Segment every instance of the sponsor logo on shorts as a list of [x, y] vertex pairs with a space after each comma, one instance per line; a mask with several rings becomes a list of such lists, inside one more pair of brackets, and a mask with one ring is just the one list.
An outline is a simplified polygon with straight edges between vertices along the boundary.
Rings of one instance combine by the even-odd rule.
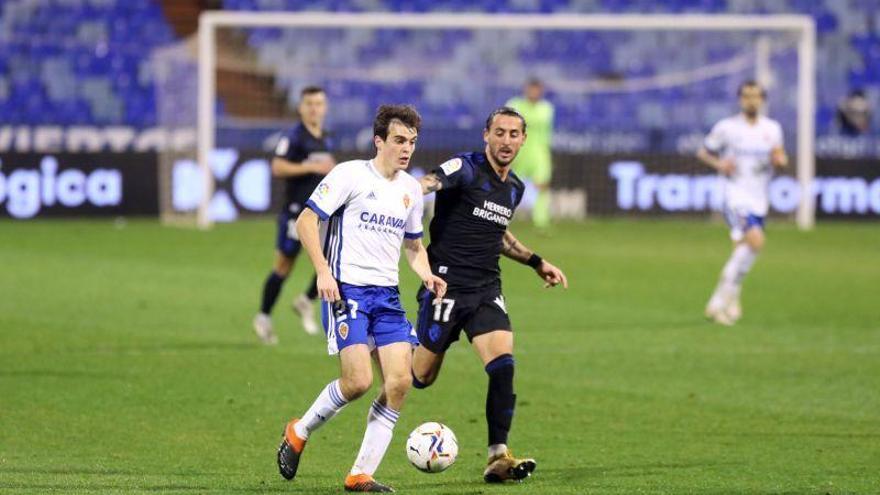
[[340, 337], [344, 340], [346, 340], [349, 333], [349, 328], [348, 324], [343, 322], [338, 326], [338, 330], [337, 331]]
[[503, 295], [498, 295], [494, 300], [495, 303], [506, 313], [507, 313], [506, 307]]
[[428, 334], [429, 339], [433, 342], [437, 342], [440, 337], [441, 330], [438, 324], [434, 323], [429, 327]]

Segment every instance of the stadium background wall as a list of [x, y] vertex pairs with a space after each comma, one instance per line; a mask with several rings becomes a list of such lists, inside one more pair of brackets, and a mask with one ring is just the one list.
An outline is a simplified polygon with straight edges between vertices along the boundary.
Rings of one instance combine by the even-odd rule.
[[[0, 217], [23, 219], [42, 217], [118, 216], [156, 216], [159, 211], [159, 184], [156, 152], [100, 153], [0, 153]], [[707, 219], [719, 205], [720, 197], [715, 177], [691, 156], [671, 154], [576, 154], [554, 153], [554, 191], [586, 191], [585, 213], [591, 215], [681, 216]], [[817, 217], [825, 219], [880, 219], [880, 167], [871, 159], [826, 159], [818, 159], [815, 187], [817, 198]], [[269, 156], [263, 151], [237, 152], [233, 165], [218, 177], [217, 189], [229, 197], [240, 217], [277, 212], [283, 190], [280, 180], [269, 184]], [[788, 174], [774, 178], [770, 191], [772, 215], [792, 215], [797, 203], [797, 181]], [[454, 153], [446, 151], [426, 150], [416, 154], [414, 169], [441, 163]], [[363, 152], [337, 153], [339, 161], [364, 156]], [[178, 184], [180, 190], [198, 190], [200, 185]], [[254, 174], [255, 169], [264, 169], [263, 173]]]
[[158, 215], [158, 183], [156, 171], [157, 155], [153, 153], [120, 153], [102, 152], [98, 153], [0, 153], [0, 217], [23, 219], [42, 217], [116, 216], [121, 215]]

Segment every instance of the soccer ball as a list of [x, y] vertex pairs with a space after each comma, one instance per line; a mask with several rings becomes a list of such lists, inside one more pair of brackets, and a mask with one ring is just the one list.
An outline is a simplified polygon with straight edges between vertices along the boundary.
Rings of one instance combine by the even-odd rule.
[[444, 471], [455, 462], [458, 452], [458, 445], [456, 437], [452, 430], [440, 423], [434, 422], [428, 422], [419, 426], [409, 435], [406, 446], [408, 459], [419, 470], [428, 473], [436, 473]]

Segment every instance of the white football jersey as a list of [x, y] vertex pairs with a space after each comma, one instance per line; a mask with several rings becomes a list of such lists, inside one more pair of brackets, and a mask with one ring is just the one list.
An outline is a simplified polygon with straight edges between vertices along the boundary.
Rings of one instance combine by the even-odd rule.
[[746, 211], [757, 216], [766, 216], [769, 207], [768, 196], [768, 187], [772, 176], [771, 151], [775, 148], [783, 146], [783, 133], [779, 122], [764, 116], [759, 116], [755, 124], [750, 124], [742, 113], [719, 121], [705, 138], [704, 143], [705, 148], [723, 158], [732, 158], [737, 168], [731, 177], [723, 177], [725, 202], [727, 208]]
[[392, 180], [385, 178], [374, 168], [373, 161], [354, 160], [338, 164], [318, 185], [306, 203], [322, 219], [322, 244], [333, 275], [339, 282], [361, 286], [397, 286], [401, 244], [404, 238], [420, 238], [423, 234], [422, 220], [423, 210], [422, 190], [419, 182], [406, 172], [400, 170]]

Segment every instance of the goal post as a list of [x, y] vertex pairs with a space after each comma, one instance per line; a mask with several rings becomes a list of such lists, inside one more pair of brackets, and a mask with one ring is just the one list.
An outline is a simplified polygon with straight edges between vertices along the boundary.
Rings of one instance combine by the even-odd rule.
[[[815, 167], [814, 153], [816, 90], [816, 38], [815, 25], [811, 17], [799, 15], [652, 15], [518, 14], [430, 13], [423, 14], [357, 13], [207, 11], [201, 14], [199, 21], [198, 43], [197, 162], [204, 177], [204, 192], [198, 211], [198, 225], [203, 228], [211, 226], [208, 204], [212, 195], [214, 181], [208, 157], [216, 145], [217, 63], [216, 43], [218, 30], [226, 28], [344, 29], [375, 29], [505, 31], [621, 31], [779, 33], [794, 37], [797, 45], [796, 102], [796, 174], [800, 192], [795, 218], [798, 227], [805, 230], [813, 228], [815, 218], [815, 199], [812, 189]], [[759, 43], [756, 52], [767, 51], [766, 47]], [[759, 70], [767, 71], [766, 62], [759, 63]], [[759, 71], [758, 78], [767, 77]]]

